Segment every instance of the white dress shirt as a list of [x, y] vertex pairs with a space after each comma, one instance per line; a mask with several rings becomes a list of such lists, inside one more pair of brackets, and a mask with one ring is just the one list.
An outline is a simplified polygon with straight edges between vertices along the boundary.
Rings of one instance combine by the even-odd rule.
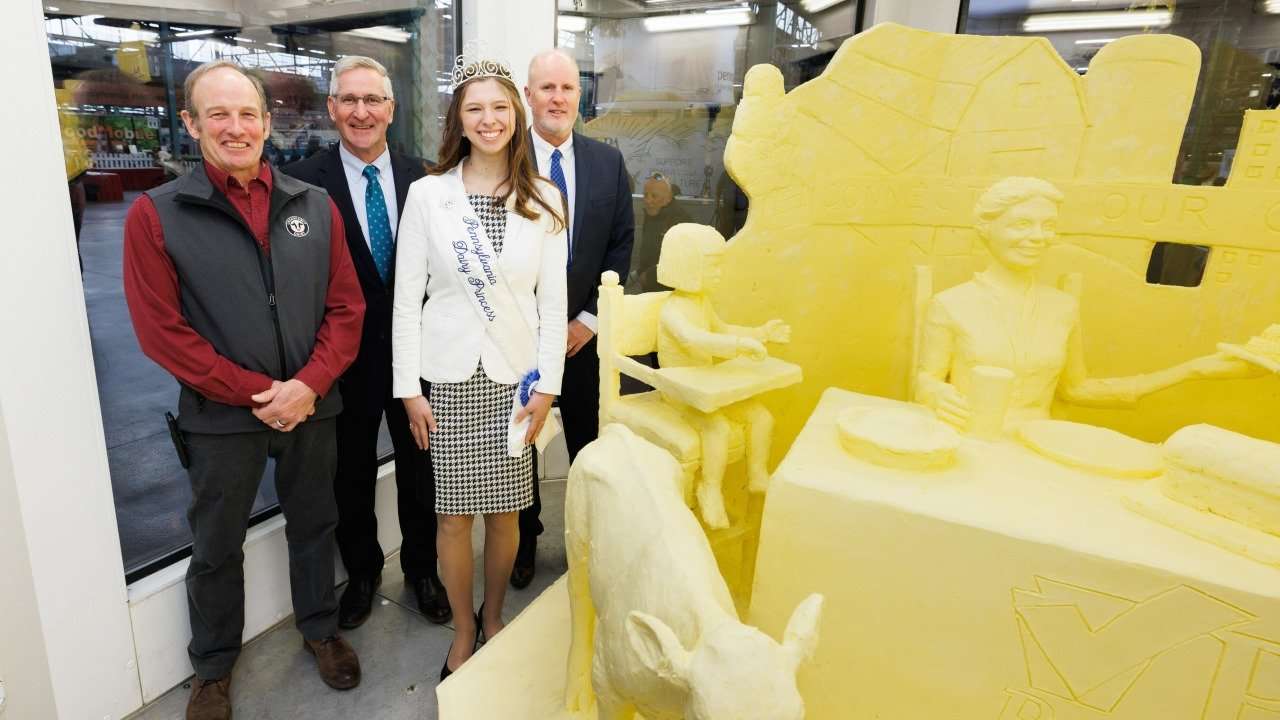
[[[559, 149], [562, 154], [561, 163], [568, 192], [568, 210], [570, 226], [574, 215], [576, 195], [576, 180], [574, 160], [573, 139], [572, 133], [560, 146], [552, 146], [534, 130], [531, 131], [539, 174], [550, 179], [552, 156], [554, 150]], [[576, 232], [575, 228], [570, 227], [570, 234]]]
[[[568, 194], [568, 219], [571, 238], [578, 231], [572, 225], [576, 204], [576, 177], [572, 133], [560, 146], [553, 146], [535, 130], [531, 130], [535, 156], [539, 173], [549, 179], [553, 152], [558, 148], [562, 154], [561, 166], [564, 173]], [[596, 316], [583, 310], [575, 318], [588, 327], [593, 333], [597, 332], [598, 322]]]
[[363, 174], [366, 166], [371, 164], [378, 168], [379, 182], [385, 199], [390, 227], [394, 238], [397, 228], [398, 212], [397, 199], [390, 157], [388, 149], [384, 149], [383, 153], [372, 163], [365, 163], [339, 142], [339, 152], [355, 211], [366, 245], [370, 245], [370, 236], [366, 204], [366, 193], [368, 181]]

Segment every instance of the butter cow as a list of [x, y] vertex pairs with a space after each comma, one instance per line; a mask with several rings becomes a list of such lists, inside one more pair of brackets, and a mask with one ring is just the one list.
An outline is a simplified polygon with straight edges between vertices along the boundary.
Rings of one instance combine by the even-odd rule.
[[795, 672], [815, 649], [823, 597], [811, 594], [791, 615], [781, 645], [757, 629], [740, 622], [703, 530], [682, 500], [679, 465], [667, 452], [640, 438], [622, 425], [612, 424], [579, 455], [571, 469], [566, 498], [566, 535], [573, 630], [565, 700], [570, 711], [589, 711], [593, 688], [600, 720], [631, 720], [638, 710], [648, 720], [801, 720], [805, 707], [796, 687]]

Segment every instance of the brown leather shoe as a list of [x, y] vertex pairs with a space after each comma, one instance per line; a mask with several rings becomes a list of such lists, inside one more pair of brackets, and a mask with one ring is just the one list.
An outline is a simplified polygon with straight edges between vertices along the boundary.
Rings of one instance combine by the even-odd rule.
[[316, 657], [319, 673], [323, 681], [332, 688], [339, 690], [349, 690], [359, 685], [361, 678], [361, 671], [357, 654], [346, 640], [336, 635], [318, 641], [304, 640], [304, 647]]
[[193, 678], [191, 685], [192, 690], [186, 710], [186, 720], [232, 720], [232, 709], [230, 697], [230, 675], [224, 678], [213, 680], [202, 680], [198, 678]]

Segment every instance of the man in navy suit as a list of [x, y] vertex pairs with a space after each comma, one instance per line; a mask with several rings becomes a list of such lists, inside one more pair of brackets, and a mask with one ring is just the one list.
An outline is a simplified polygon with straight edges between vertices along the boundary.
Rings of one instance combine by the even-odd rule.
[[347, 56], [335, 65], [327, 104], [341, 139], [339, 146], [283, 168], [284, 173], [327, 190], [342, 215], [351, 256], [357, 272], [367, 307], [358, 357], [339, 381], [344, 407], [337, 420], [337, 473], [334, 484], [339, 517], [336, 540], [350, 580], [339, 602], [339, 626], [356, 628], [369, 617], [385, 559], [378, 539], [373, 497], [378, 466], [377, 437], [384, 411], [393, 446], [402, 542], [400, 560], [407, 584], [413, 588], [420, 611], [432, 622], [443, 623], [451, 619], [451, 610], [437, 572], [433, 481], [428, 453], [418, 449], [412, 438], [403, 404], [391, 394], [391, 325], [396, 227], [411, 183], [425, 175], [424, 161], [388, 151], [386, 134], [396, 108], [390, 80], [383, 65], [367, 57]]
[[[595, 341], [598, 288], [602, 271], [613, 270], [626, 279], [632, 251], [634, 228], [630, 178], [619, 150], [574, 132], [581, 92], [578, 67], [572, 57], [560, 50], [550, 50], [536, 55], [530, 63], [525, 96], [533, 112], [532, 149], [538, 172], [555, 182], [565, 199], [569, 221], [568, 308], [569, 326], [560, 407], [570, 461], [598, 435], [599, 367]], [[533, 577], [537, 535], [541, 533], [540, 500], [535, 482], [534, 505], [520, 513], [520, 545], [510, 582], [519, 589], [528, 585]]]

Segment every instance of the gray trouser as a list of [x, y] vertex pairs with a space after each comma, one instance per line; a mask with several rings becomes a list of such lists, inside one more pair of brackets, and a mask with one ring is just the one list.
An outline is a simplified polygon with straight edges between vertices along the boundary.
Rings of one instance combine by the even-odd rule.
[[240, 652], [244, 620], [243, 545], [252, 508], [268, 457], [276, 459], [275, 485], [286, 523], [285, 532], [288, 546], [291, 590], [296, 625], [305, 638], [315, 640], [336, 634], [337, 605], [334, 589], [334, 531], [338, 520], [332, 485], [336, 466], [335, 419], [304, 421], [288, 434], [269, 430], [224, 435], [185, 433], [191, 456], [189, 471], [193, 496], [187, 515], [193, 536], [192, 556], [186, 580], [192, 637], [188, 652], [198, 678], [215, 679], [229, 675]]

